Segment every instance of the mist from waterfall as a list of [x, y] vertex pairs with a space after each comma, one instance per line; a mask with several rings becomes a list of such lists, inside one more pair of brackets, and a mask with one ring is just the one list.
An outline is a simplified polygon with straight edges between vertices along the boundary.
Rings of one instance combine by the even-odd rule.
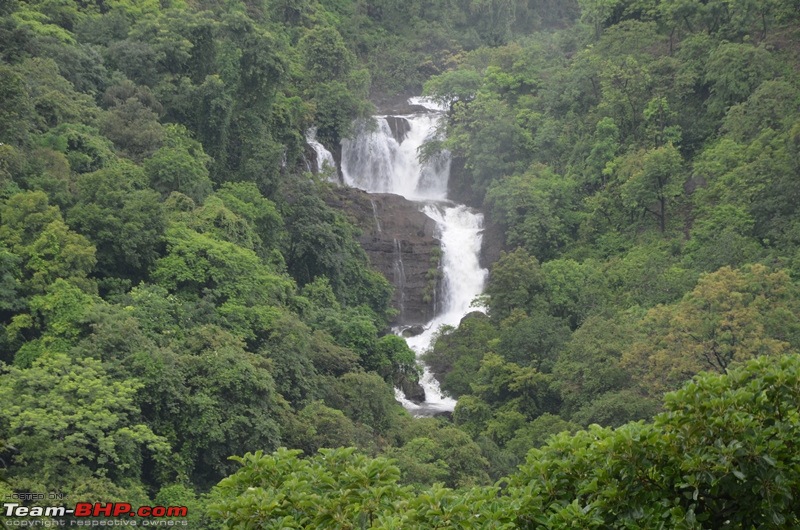
[[[441, 269], [443, 275], [441, 297], [437, 315], [425, 325], [425, 331], [417, 336], [405, 339], [419, 357], [428, 350], [441, 326], [457, 326], [465, 314], [476, 309], [470, 306], [472, 300], [482, 293], [488, 272], [480, 266], [479, 257], [481, 247], [483, 215], [470, 208], [447, 200], [447, 189], [450, 170], [450, 157], [448, 152], [440, 153], [421, 163], [418, 156], [419, 148], [426, 142], [437, 139], [437, 124], [442, 115], [441, 108], [423, 98], [414, 98], [409, 102], [427, 107], [427, 111], [401, 116], [376, 116], [374, 124], [361, 124], [354, 138], [342, 141], [342, 170], [345, 184], [370, 192], [398, 194], [418, 203], [422, 211], [435, 221], [442, 249]], [[438, 382], [423, 364], [424, 373], [420, 380], [426, 396], [425, 403], [416, 404], [406, 399], [400, 390], [396, 390], [396, 398], [415, 415], [429, 415], [454, 409], [456, 401], [442, 394]]]

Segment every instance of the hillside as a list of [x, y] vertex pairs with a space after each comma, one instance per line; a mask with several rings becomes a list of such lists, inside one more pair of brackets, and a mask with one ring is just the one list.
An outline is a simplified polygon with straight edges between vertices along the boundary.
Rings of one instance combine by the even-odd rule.
[[[800, 63], [797, 1], [515, 0], [266, 0], [255, 2], [12, 0], [0, 4], [0, 424], [0, 498], [11, 499], [23, 492], [59, 493], [66, 501], [189, 507], [185, 523], [194, 528], [791, 528], [798, 527], [798, 350], [800, 339]], [[395, 235], [369, 232], [376, 204], [336, 187], [326, 176], [310, 170], [309, 128], [339, 161], [341, 141], [368, 127], [370, 116], [422, 92], [447, 107], [438, 140], [427, 143], [422, 158], [450, 153], [450, 195], [483, 211], [488, 219], [486, 313], [471, 313], [456, 327], [444, 327], [425, 359], [458, 404], [451, 418], [412, 418], [395, 400], [393, 387], [419, 378], [413, 351], [389, 329], [398, 316], [397, 299], [380, 258]], [[435, 277], [438, 252], [423, 218], [420, 231], [419, 273]], [[402, 226], [400, 199], [382, 198], [378, 206]], [[415, 279], [418, 298], [430, 297], [430, 281]], [[411, 321], [431, 310], [414, 306]], [[65, 505], [54, 499], [24, 505]]]

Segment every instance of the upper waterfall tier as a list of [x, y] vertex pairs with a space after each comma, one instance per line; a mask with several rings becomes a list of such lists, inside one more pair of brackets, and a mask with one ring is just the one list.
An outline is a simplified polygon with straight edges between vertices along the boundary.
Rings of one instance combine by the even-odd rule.
[[433, 156], [423, 163], [419, 161], [419, 148], [426, 142], [437, 138], [437, 122], [441, 116], [437, 111], [403, 116], [375, 116], [375, 123], [365, 122], [359, 124], [359, 128], [353, 138], [342, 141], [342, 170], [345, 184], [370, 192], [399, 194], [411, 200], [446, 200], [450, 161], [449, 153], [443, 152]]

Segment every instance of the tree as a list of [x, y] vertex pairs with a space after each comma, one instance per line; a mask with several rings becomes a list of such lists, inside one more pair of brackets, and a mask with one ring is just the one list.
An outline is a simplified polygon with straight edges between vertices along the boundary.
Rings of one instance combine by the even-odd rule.
[[42, 142], [43, 146], [48, 147], [65, 155], [72, 171], [79, 173], [95, 171], [105, 166], [114, 159], [113, 146], [109, 139], [101, 135], [99, 131], [93, 127], [69, 123], [65, 123], [49, 130], [43, 137]]
[[239, 77], [238, 98], [245, 107], [257, 111], [269, 109], [286, 75], [288, 68], [285, 51], [282, 40], [269, 33], [259, 29], [251, 27], [244, 35], [241, 45], [238, 68]]
[[485, 43], [490, 46], [500, 46], [506, 44], [511, 36], [511, 27], [515, 19], [515, 11], [516, 3], [512, 0], [470, 0], [469, 5], [471, 24]]
[[309, 84], [316, 84], [333, 80], [342, 80], [346, 79], [355, 62], [355, 57], [347, 48], [340, 34], [335, 28], [328, 26], [321, 26], [308, 30], [298, 42], [298, 48], [304, 64], [304, 71], [308, 79]]
[[642, 396], [638, 390], [629, 388], [621, 390], [606, 392], [590, 402], [585, 404], [570, 416], [570, 420], [581, 426], [600, 425], [616, 428], [628, 423], [643, 420], [647, 421], [651, 419], [661, 410], [659, 405], [658, 396]]
[[599, 38], [604, 28], [615, 24], [619, 22], [623, 11], [625, 7], [625, 3], [621, 0], [578, 0], [581, 13], [581, 20], [592, 26], [595, 32], [595, 37]]
[[452, 150], [455, 155], [462, 156], [469, 176], [470, 194], [477, 201], [481, 200], [492, 180], [511, 175], [524, 169], [529, 164], [532, 142], [531, 132], [523, 127], [511, 108], [495, 94], [488, 93], [476, 98], [467, 105], [458, 105], [454, 107], [444, 146]]
[[[593, 425], [585, 431], [559, 433], [540, 448], [531, 450], [525, 463], [499, 487], [481, 487], [451, 491], [439, 485], [417, 491], [399, 486], [400, 470], [383, 458], [369, 459], [350, 449], [324, 450], [309, 459], [299, 459], [299, 451], [280, 450], [268, 456], [260, 452], [235, 458], [242, 467], [212, 490], [211, 517], [229, 526], [255, 524], [267, 528], [437, 528], [495, 529], [526, 528], [684, 528], [689, 529], [739, 527], [793, 528], [800, 523], [800, 511], [793, 501], [800, 486], [795, 441], [800, 433], [796, 404], [800, 396], [800, 358], [796, 355], [754, 360], [726, 375], [704, 374], [665, 399], [665, 410], [651, 425], [636, 421], [614, 430]], [[435, 478], [442, 463], [429, 462], [438, 449], [430, 438], [416, 437], [397, 453], [401, 464]], [[542, 417], [541, 428], [570, 427], [552, 417]], [[413, 449], [421, 461], [415, 467], [408, 454]]]
[[19, 67], [19, 71], [25, 80], [29, 102], [20, 108], [24, 113], [26, 106], [34, 111], [35, 127], [43, 132], [52, 127], [69, 123], [91, 126], [95, 125], [99, 112], [90, 95], [76, 91], [74, 86], [59, 73], [58, 65], [53, 59], [38, 57], [33, 57], [23, 61]]
[[580, 263], [571, 259], [555, 259], [542, 264], [542, 271], [544, 275], [545, 291], [548, 311], [554, 316], [564, 320], [569, 326], [573, 330], [579, 327], [589, 315], [600, 310], [612, 296], [608, 284], [608, 278], [603, 273], [601, 264], [597, 261], [587, 259]]
[[321, 401], [313, 401], [303, 408], [298, 415], [299, 427], [296, 433], [289, 433], [294, 438], [289, 441], [291, 447], [301, 448], [307, 456], [316, 455], [321, 448], [328, 448], [344, 447], [354, 445], [357, 439], [357, 429], [353, 422], [345, 416], [342, 411], [325, 406]]
[[800, 90], [796, 85], [783, 80], [767, 80], [760, 84], [750, 96], [743, 102], [733, 106], [727, 112], [723, 122], [722, 129], [728, 137], [739, 143], [744, 143], [753, 140], [760, 135], [762, 131], [769, 128], [775, 131], [783, 131], [790, 128], [800, 113]]
[[138, 421], [139, 412], [134, 404], [134, 395], [143, 385], [132, 379], [112, 380], [100, 362], [92, 359], [72, 359], [63, 354], [42, 355], [29, 369], [6, 367], [0, 376], [0, 398], [5, 404], [0, 411], [0, 436], [17, 451], [11, 462], [10, 477], [15, 489], [30, 491], [54, 490], [84, 498], [103, 498], [120, 499], [127, 484], [136, 494], [144, 458], [162, 460], [168, 455], [169, 446], [163, 438], [154, 434], [150, 428]]
[[683, 162], [679, 151], [670, 144], [644, 152], [640, 152], [626, 159], [620, 169], [621, 176], [617, 177], [622, 180], [620, 191], [625, 205], [632, 210], [641, 210], [654, 216], [657, 220], [660, 231], [665, 232], [667, 225], [667, 208], [682, 194], [684, 178], [682, 168]]
[[[602, 92], [602, 99], [597, 109], [609, 113], [619, 127], [621, 133], [624, 138], [640, 139], [643, 131], [641, 129], [643, 114], [650, 97], [652, 79], [650, 61], [650, 57], [638, 57], [630, 54], [619, 57], [613, 57], [602, 61], [599, 75]], [[633, 27], [637, 29], [648, 29], [637, 27]]]
[[449, 487], [465, 488], [488, 483], [488, 461], [482, 456], [480, 447], [463, 431], [454, 427], [435, 424], [434, 427], [424, 425], [411, 430], [417, 435], [404, 443], [401, 447], [393, 448], [386, 452], [386, 456], [395, 460], [403, 475], [403, 482], [414, 484], [429, 486], [435, 483], [442, 483]]
[[147, 390], [138, 392], [135, 399], [142, 412], [142, 417], [153, 430], [168, 440], [173, 449], [172, 457], [164, 465], [147, 469], [158, 485], [177, 480], [186, 480], [200, 488], [208, 488], [235, 467], [226, 460], [230, 452], [245, 452], [259, 447], [276, 448], [281, 444], [283, 426], [290, 414], [289, 405], [278, 392], [272, 374], [272, 363], [266, 356], [248, 351], [243, 340], [217, 325], [198, 323], [189, 319], [198, 315], [184, 315], [177, 332], [167, 325], [155, 338], [150, 336], [152, 323], [145, 318], [169, 322], [171, 315], [161, 313], [155, 306], [168, 300], [156, 300], [157, 290], [140, 288], [134, 299], [141, 306], [148, 304], [152, 307], [100, 312], [91, 315], [93, 333], [82, 342], [74, 352], [100, 357], [109, 370], [148, 382]]
[[510, 247], [520, 246], [542, 261], [554, 258], [576, 237], [577, 227], [580, 221], [579, 211], [579, 199], [574, 181], [555, 174], [547, 166], [535, 165], [523, 175], [515, 175], [497, 181], [490, 186], [485, 202], [489, 205], [494, 219], [506, 227], [506, 241]]
[[618, 391], [630, 387], [632, 383], [630, 375], [620, 363], [623, 353], [632, 341], [636, 341], [638, 337], [637, 323], [640, 317], [636, 310], [622, 313], [609, 315], [600, 314], [589, 317], [580, 328], [575, 331], [559, 357], [553, 369], [555, 387], [559, 390], [563, 404], [560, 412], [563, 417], [571, 417], [578, 409], [593, 402], [606, 393]]
[[[283, 186], [281, 210], [287, 233], [282, 250], [289, 273], [302, 286], [321, 276], [327, 277], [338, 300], [345, 307], [354, 309], [361, 305], [368, 307], [374, 317], [385, 318], [392, 290], [391, 286], [383, 276], [370, 268], [364, 249], [357, 243], [355, 227], [342, 213], [327, 205], [325, 201], [326, 191], [322, 184], [315, 184], [304, 178], [287, 183]], [[309, 186], [313, 186], [315, 193], [309, 193]], [[373, 325], [381, 326], [376, 320]]]
[[77, 202], [67, 213], [67, 220], [71, 227], [88, 237], [97, 247], [98, 272], [105, 276], [135, 279], [143, 279], [161, 251], [166, 222], [158, 194], [147, 187], [146, 177], [140, 168], [128, 162], [120, 162], [95, 172], [81, 175], [77, 181]]
[[32, 296], [28, 304], [29, 313], [23, 313], [14, 317], [11, 324], [5, 329], [12, 343], [20, 343], [14, 358], [14, 365], [27, 368], [38, 358], [50, 352], [66, 354], [87, 332], [85, 323], [92, 306], [99, 301], [67, 281], [59, 278], [47, 287], [45, 294]]
[[380, 516], [391, 514], [393, 501], [407, 492], [397, 483], [400, 474], [398, 468], [385, 459], [371, 459], [356, 453], [353, 448], [341, 449], [324, 449], [310, 459], [302, 460], [298, 458], [300, 451], [279, 450], [269, 456], [260, 451], [235, 458], [241, 467], [236, 473], [220, 482], [212, 493], [213, 502], [209, 510], [213, 519], [228, 526], [256, 524], [268, 528], [318, 528], [333, 527], [349, 530], [374, 526]]
[[715, 207], [703, 207], [692, 227], [691, 238], [684, 249], [688, 260], [694, 268], [707, 272], [714, 271], [724, 266], [736, 268], [749, 263], [757, 262], [764, 249], [753, 236], [755, 222], [752, 216], [745, 208], [728, 204], [721, 204]]
[[620, 145], [620, 134], [619, 129], [613, 119], [609, 117], [603, 117], [596, 125], [594, 140], [590, 153], [586, 161], [586, 179], [591, 186], [598, 188], [604, 186], [606, 182], [607, 173], [604, 171], [608, 163], [613, 161], [619, 151]]
[[506, 447], [514, 456], [518, 463], [524, 462], [526, 454], [533, 448], [539, 448], [546, 445], [549, 440], [555, 435], [565, 432], [574, 433], [580, 429], [579, 425], [570, 421], [566, 421], [560, 416], [549, 413], [546, 413], [541, 415], [534, 420], [527, 423], [515, 433], [514, 437], [506, 443]]
[[208, 234], [202, 234], [177, 223], [166, 229], [167, 254], [155, 262], [151, 277], [159, 284], [188, 301], [204, 300], [217, 308], [224, 325], [241, 336], [253, 340], [270, 328], [277, 314], [275, 306], [283, 305], [295, 288], [290, 278], [274, 271], [260, 260], [254, 252], [231, 243], [219, 240]]
[[[230, 453], [242, 453], [260, 448], [276, 449], [280, 444], [281, 433], [279, 420], [286, 412], [286, 402], [279, 396], [271, 371], [271, 363], [266, 357], [246, 351], [241, 340], [215, 326], [206, 326], [195, 329], [185, 344], [186, 352], [173, 359], [165, 359], [169, 363], [175, 363], [180, 375], [181, 397], [177, 404], [181, 413], [174, 417], [171, 412], [177, 403], [168, 401], [170, 384], [164, 384], [165, 392], [160, 393], [162, 417], [158, 418], [160, 424], [169, 426], [169, 432], [176, 438], [172, 445], [185, 463], [193, 483], [208, 486], [233, 470], [233, 465], [226, 460]], [[157, 366], [151, 366], [149, 380], [155, 379]]]
[[85, 237], [70, 230], [63, 221], [57, 207], [49, 205], [46, 194], [40, 191], [19, 193], [10, 197], [0, 205], [0, 218], [4, 219], [0, 231], [0, 241], [4, 242], [22, 261], [20, 267], [21, 281], [26, 294], [41, 293], [58, 278], [66, 279], [88, 290], [92, 289], [87, 277], [96, 264], [95, 249]]
[[531, 366], [546, 373], [550, 372], [553, 366], [570, 334], [569, 328], [563, 319], [543, 313], [536, 312], [530, 317], [519, 311], [515, 311], [506, 319], [500, 323], [500, 336], [496, 351], [506, 360], [524, 366]]
[[131, 98], [120, 104], [111, 108], [101, 121], [101, 130], [105, 136], [114, 142], [120, 153], [136, 162], [140, 162], [149, 157], [159, 149], [164, 141], [165, 133], [158, 121], [158, 116], [153, 110], [136, 99]]
[[310, 91], [312, 95], [315, 111], [315, 123], [317, 127], [317, 139], [327, 145], [339, 145], [342, 139], [349, 137], [353, 132], [353, 123], [354, 119], [365, 116], [370, 109], [364, 104], [361, 95], [349, 88], [344, 82], [336, 81], [330, 81], [314, 84]]
[[320, 383], [309, 354], [313, 347], [311, 330], [299, 320], [288, 314], [284, 314], [276, 317], [269, 330], [262, 332], [267, 336], [260, 342], [258, 352], [271, 361], [270, 373], [275, 381], [276, 390], [297, 410], [301, 409], [321, 394], [319, 387]]
[[481, 361], [481, 367], [472, 386], [473, 394], [493, 406], [507, 412], [513, 410], [524, 415], [524, 418], [532, 419], [546, 412], [556, 412], [558, 405], [558, 397], [552, 389], [552, 375], [540, 372], [535, 367], [518, 365], [514, 363], [504, 361], [499, 355], [488, 352]]
[[5, 320], [5, 316], [17, 311], [24, 307], [24, 302], [19, 294], [21, 287], [19, 265], [21, 258], [10, 251], [4, 243], [0, 247], [0, 314], [4, 315], [1, 320]]
[[771, 271], [763, 265], [751, 265], [738, 270], [724, 267], [713, 273], [702, 276], [694, 290], [686, 294], [680, 302], [666, 306], [658, 306], [650, 310], [641, 323], [644, 337], [631, 345], [623, 354], [623, 364], [630, 370], [645, 393], [656, 397], [665, 390], [673, 389], [688, 378], [704, 370], [725, 373], [736, 364], [758, 356], [774, 356], [788, 351], [799, 343], [800, 322], [796, 316], [794, 292], [798, 289], [785, 271]]
[[27, 140], [27, 136], [31, 127], [31, 112], [30, 105], [21, 76], [10, 68], [3, 65], [0, 69], [0, 99], [3, 103], [0, 109], [0, 141], [9, 144], [24, 144]]
[[612, 288], [611, 295], [616, 304], [624, 308], [638, 305], [645, 308], [649, 308], [659, 304], [671, 303], [679, 299], [696, 284], [698, 272], [683, 265], [677, 243], [655, 234], [649, 242], [632, 246], [628, 250], [608, 259], [602, 270], [605, 276], [604, 280]]
[[256, 185], [252, 183], [225, 183], [215, 192], [215, 196], [223, 200], [227, 208], [246, 219], [254, 231], [257, 239], [254, 243], [256, 252], [265, 259], [281, 242], [285, 236], [283, 220], [275, 204], [261, 194]]
[[483, 312], [473, 312], [464, 317], [457, 328], [443, 328], [439, 330], [432, 349], [424, 357], [425, 363], [441, 382], [441, 388], [455, 397], [471, 393], [470, 384], [480, 368], [480, 362], [484, 354], [488, 352], [492, 343], [496, 342], [498, 331], [496, 327], [492, 325], [488, 317]]
[[191, 128], [207, 153], [213, 157], [214, 175], [226, 167], [227, 157], [227, 151], [234, 103], [233, 88], [218, 75], [214, 74], [206, 77], [200, 85], [195, 87], [189, 92], [187, 105], [191, 108], [186, 109], [187, 119], [192, 124]]
[[419, 377], [420, 371], [417, 365], [415, 353], [400, 336], [388, 334], [380, 338], [375, 345], [369, 362], [365, 362], [365, 369], [374, 370], [384, 377], [388, 381], [397, 384], [405, 380], [416, 381]]
[[460, 68], [455, 70], [449, 71], [433, 77], [426, 81], [424, 87], [423, 94], [432, 98], [441, 104], [451, 107], [457, 102], [464, 103], [468, 103], [474, 99], [479, 89], [483, 83], [483, 76], [478, 72], [472, 69], [464, 68]]
[[773, 58], [763, 46], [755, 46], [749, 43], [735, 43], [728, 42], [720, 44], [709, 56], [706, 66], [705, 80], [710, 86], [711, 95], [707, 102], [709, 111], [717, 115], [723, 115], [731, 106], [745, 101], [760, 84], [774, 75], [775, 69]]
[[203, 199], [212, 192], [212, 185], [207, 167], [211, 159], [204, 153], [202, 146], [196, 141], [190, 138], [186, 129], [180, 126], [172, 126], [167, 128], [165, 145], [156, 151], [151, 157], [144, 161], [143, 166], [153, 188], [165, 197], [170, 193], [176, 191], [188, 196], [198, 203], [202, 203]]
[[500, 258], [492, 267], [486, 293], [489, 297], [490, 314], [494, 319], [501, 320], [508, 316], [513, 309], [517, 308], [529, 312], [540, 304], [541, 297], [544, 292], [544, 278], [538, 260], [520, 247], [512, 252], [501, 254]]
[[370, 428], [376, 434], [384, 435], [391, 429], [396, 413], [400, 410], [400, 405], [396, 402], [392, 388], [378, 374], [353, 372], [345, 374], [333, 382], [326, 390], [325, 402], [327, 406], [343, 411], [347, 417]]
[[630, 423], [616, 430], [593, 426], [572, 436], [562, 433], [543, 448], [530, 451], [527, 461], [509, 481], [508, 494], [520, 503], [508, 505], [516, 514], [519, 527], [563, 528], [578, 525], [583, 528], [669, 527], [678, 528], [772, 527], [790, 528], [800, 523], [800, 514], [792, 500], [800, 483], [794, 442], [800, 429], [795, 411], [800, 392], [798, 374], [800, 359], [797, 355], [753, 360], [727, 375], [703, 374], [677, 392], [667, 395], [664, 412], [652, 424]]

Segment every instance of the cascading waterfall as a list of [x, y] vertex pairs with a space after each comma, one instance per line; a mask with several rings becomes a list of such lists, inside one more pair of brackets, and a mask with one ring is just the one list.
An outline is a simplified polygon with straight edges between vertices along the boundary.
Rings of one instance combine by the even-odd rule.
[[[413, 98], [408, 102], [426, 107], [427, 111], [403, 116], [376, 116], [377, 127], [362, 126], [354, 138], [342, 141], [342, 170], [345, 184], [371, 192], [398, 194], [418, 203], [423, 211], [436, 222], [442, 249], [441, 265], [443, 276], [441, 310], [425, 327], [425, 332], [405, 340], [419, 357], [429, 348], [436, 333], [442, 325], [457, 326], [463, 316], [473, 309], [470, 305], [473, 299], [482, 293], [487, 274], [487, 270], [480, 268], [479, 257], [481, 245], [483, 215], [470, 208], [447, 200], [447, 190], [450, 168], [450, 155], [445, 152], [430, 158], [423, 163], [418, 160], [418, 150], [423, 143], [436, 139], [436, 125], [442, 114], [442, 109], [421, 98]], [[400, 390], [396, 390], [396, 397], [413, 414], [423, 416], [453, 410], [457, 401], [442, 394], [438, 382], [423, 364], [424, 372], [420, 382], [426, 395], [425, 403], [417, 404], [407, 400]]]
[[450, 166], [450, 157], [445, 154], [434, 157], [425, 164], [419, 163], [417, 150], [424, 142], [434, 139], [437, 121], [441, 115], [437, 112], [391, 118], [401, 119], [409, 125], [402, 142], [398, 141], [385, 116], [376, 116], [377, 128], [373, 130], [370, 124], [360, 124], [355, 138], [342, 141], [342, 168], [345, 184], [374, 193], [394, 193], [416, 201], [445, 200]]
[[306, 141], [310, 147], [315, 151], [317, 164], [316, 173], [323, 174], [328, 171], [331, 171], [335, 179], [335, 172], [336, 164], [332, 153], [323, 146], [316, 138], [316, 128], [311, 128], [306, 133]]
[[373, 218], [375, 222], [377, 233], [382, 233], [382, 229], [379, 218], [375, 201], [372, 199], [370, 199], [373, 214]]

